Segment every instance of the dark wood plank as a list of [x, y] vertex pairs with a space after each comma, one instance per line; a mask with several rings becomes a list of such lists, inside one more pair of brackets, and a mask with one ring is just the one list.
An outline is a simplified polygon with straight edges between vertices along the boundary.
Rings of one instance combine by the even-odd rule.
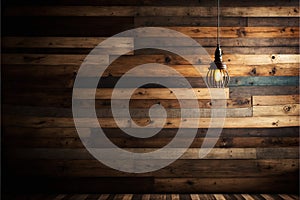
[[[174, 6], [170, 7], [160, 6], [144, 6], [132, 7], [128, 6], [124, 7], [112, 6], [107, 7], [99, 6], [31, 6], [23, 6], [19, 7], [7, 7], [4, 11], [4, 16], [215, 16], [216, 7], [213, 9], [209, 7], [193, 6]], [[221, 16], [240, 17], [295, 17], [299, 16], [299, 8], [295, 6], [291, 6], [277, 7], [273, 6], [255, 7], [223, 7], [221, 11]]]
[[[19, 188], [18, 193], [46, 192], [49, 193], [51, 192], [56, 193], [60, 192], [65, 193], [71, 193], [75, 191], [79, 192], [90, 193], [99, 193], [99, 191], [102, 193], [111, 193], [115, 192], [124, 193], [132, 193], [138, 191], [142, 193], [153, 191], [153, 178], [147, 177], [137, 178], [133, 177], [105, 178], [66, 178], [68, 177], [61, 178], [30, 177], [31, 181], [27, 182], [29, 177], [11, 177], [11, 179], [6, 179], [5, 182], [7, 186], [4, 191], [8, 193], [17, 192], [12, 189], [12, 185], [15, 188]], [[15, 180], [19, 180], [16, 183]]]
[[[201, 159], [197, 160], [178, 160], [168, 166], [154, 172], [142, 173], [138, 175], [134, 173], [127, 173], [112, 169], [104, 165], [97, 160], [36, 160], [32, 161], [28, 160], [8, 160], [7, 163], [9, 167], [7, 171], [8, 175], [12, 173], [19, 176], [46, 177], [53, 176], [60, 173], [60, 177], [108, 177], [119, 177], [120, 179], [128, 177], [144, 178], [151, 177], [171, 179], [183, 178], [202, 178], [206, 179], [211, 177], [212, 181], [214, 178], [233, 179], [238, 180], [245, 177], [258, 178], [264, 178], [280, 177], [284, 173], [286, 178], [298, 175], [299, 168], [297, 159], [290, 160], [288, 159], [266, 160], [204, 160]], [[31, 162], [27, 164], [21, 164], [27, 161]], [[145, 163], [149, 163], [149, 161], [145, 161]], [[168, 187], [167, 183], [164, 187]], [[160, 160], [153, 160], [157, 162]]]
[[[298, 190], [298, 185], [294, 182], [292, 178], [280, 178], [275, 177], [271, 178], [252, 178], [230, 179], [231, 178], [225, 179], [189, 179], [181, 178], [183, 179], [178, 178], [170, 179], [172, 178], [166, 179], [155, 179], [155, 192], [166, 191], [172, 191], [176, 188], [178, 190], [185, 192], [210, 192], [214, 191], [223, 192], [234, 192], [236, 193], [241, 192], [245, 193], [246, 192], [261, 192], [259, 191], [270, 192], [282, 191], [289, 192], [294, 192]], [[270, 187], [267, 185], [274, 183], [275, 179], [279, 183]]]
[[[178, 6], [206, 6], [210, 7], [212, 6], [216, 6], [216, 2], [213, 2], [209, 0], [201, 0], [200, 2], [197, 0], [187, 0], [183, 2], [179, 0], [167, 0], [163, 1], [157, 0], [144, 0], [140, 1], [134, 0], [116, 0], [112, 1], [108, 0], [87, 0], [83, 2], [79, 0], [46, 0], [42, 1], [38, 0], [27, 0], [26, 2], [19, 0], [4, 0], [5, 5], [63, 5], [83, 5], [118, 6], [142, 5], [149, 6]], [[294, 6], [299, 4], [298, 0], [282, 1], [275, 2], [271, 0], [260, 1], [258, 2], [256, 1], [254, 2], [250, 0], [243, 0], [241, 1], [226, 1], [220, 2], [220, 5], [226, 7], [240, 6], [245, 7], [254, 6], [252, 7], [259, 6]]]
[[[208, 143], [213, 143], [215, 148], [245, 148], [282, 147], [299, 147], [299, 138], [295, 137], [286, 137], [282, 138], [274, 137], [254, 137], [250, 138], [238, 137], [230, 138], [232, 137], [220, 137], [219, 139], [215, 138], [208, 138], [206, 139]], [[17, 146], [20, 148], [83, 148], [83, 145], [81, 141], [78, 136], [74, 137], [67, 137], [57, 136], [49, 138], [46, 138], [35, 136], [35, 138], [30, 138], [30, 140], [19, 139], [15, 138], [4, 138], [4, 144], [6, 147], [13, 146]], [[173, 139], [164, 137], [154, 138], [142, 139], [131, 137], [121, 137], [117, 138], [115, 137], [110, 139], [112, 142], [121, 148], [161, 148], [169, 143]], [[89, 147], [92, 148], [106, 147], [108, 145], [98, 140], [89, 140], [89, 137], [85, 138], [89, 143]], [[201, 147], [203, 142], [203, 138], [196, 138], [189, 147], [196, 148]], [[273, 157], [272, 152], [265, 150], [259, 150], [260, 156], [265, 157]], [[187, 142], [189, 138], [179, 138], [178, 140], [183, 142]], [[297, 155], [292, 148], [291, 153], [291, 157], [297, 156]], [[290, 152], [287, 148], [287, 151], [282, 151], [281, 157], [282, 155], [284, 158], [284, 152]], [[186, 147], [180, 144], [176, 147], [181, 148]]]
[[[3, 30], [2, 35], [7, 36], [86, 36], [100, 36], [104, 37], [113, 35], [131, 28], [133, 28], [133, 17], [118, 17], [114, 18], [106, 17], [68, 17], [23, 17], [7, 17], [6, 21], [10, 23], [3, 23]], [[102, 27], [100, 28], [94, 28], [96, 27]], [[51, 29], [48, 28], [50, 25]]]
[[[4, 127], [2, 133], [4, 137], [15, 137], [20, 139], [31, 138], [38, 138], [38, 137], [47, 139], [51, 138], [62, 137], [60, 138], [76, 137], [78, 136], [77, 132], [75, 128], [42, 128], [8, 127]], [[289, 137], [297, 137], [299, 131], [298, 127], [287, 127], [283, 128], [269, 129], [264, 128], [242, 129], [222, 129], [222, 137], [226, 138], [235, 137], [274, 137], [274, 138], [278, 137], [282, 138]], [[103, 129], [103, 130], [109, 138], [131, 138], [120, 129]], [[152, 137], [157, 139], [160, 138], [172, 138], [177, 134], [177, 129], [162, 129], [159, 133]], [[198, 129], [197, 132], [196, 138], [205, 137], [208, 129]], [[96, 133], [96, 130], [91, 129], [89, 132], [87, 129], [87, 136], [90, 134]], [[186, 129], [187, 133], [190, 130]], [[207, 137], [212, 137], [208, 135]], [[247, 138], [250, 140], [252, 138]]]

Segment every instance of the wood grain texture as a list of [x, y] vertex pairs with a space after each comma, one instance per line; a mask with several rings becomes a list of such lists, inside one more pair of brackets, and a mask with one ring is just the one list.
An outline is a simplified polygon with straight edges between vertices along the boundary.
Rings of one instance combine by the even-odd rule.
[[[46, 0], [42, 2], [35, 0], [29, 0], [25, 2], [20, 0], [12, 0], [6, 3], [9, 5], [33, 5], [31, 4], [40, 5], [97, 5], [104, 6], [102, 5], [109, 6], [129, 6], [133, 5], [140, 6], [142, 5], [147, 6], [180, 6], [178, 5], [185, 6], [197, 6], [201, 5], [209, 7], [212, 6], [216, 6], [215, 3], [209, 0], [203, 0], [200, 2], [196, 0], [187, 0], [184, 2], [177, 0], [165, 0], [163, 3], [159, 0], [151, 0], [153, 1], [145, 0], [138, 1], [136, 0], [128, 0], [124, 1], [118, 0], [113, 1], [105, 0], [98, 1], [94, 0], [88, 0], [84, 2], [77, 0]], [[226, 7], [238, 6], [245, 7], [254, 6], [252, 7], [267, 6], [293, 6], [298, 5], [298, 0], [284, 1], [277, 1], [275, 2], [271, 0], [266, 0], [262, 2], [254, 2], [250, 0], [244, 0], [240, 2], [220, 2], [220, 5]]]
[[[290, 166], [296, 169], [297, 165], [295, 165], [296, 160], [299, 156], [299, 152], [297, 151], [297, 147], [284, 147], [279, 149], [277, 148], [228, 148], [224, 149], [220, 148], [215, 148], [210, 151], [204, 158], [199, 158], [199, 152], [202, 150], [198, 148], [190, 148], [178, 159], [183, 160], [192, 159], [196, 160], [203, 159], [208, 160], [229, 159], [242, 160], [261, 159], [296, 159], [291, 161], [292, 165], [285, 164], [285, 166]], [[17, 149], [8, 149], [8, 151], [4, 154], [8, 156], [13, 156], [14, 159], [34, 159], [57, 160], [94, 160], [95, 158], [89, 154], [86, 149], [76, 148], [19, 148]], [[157, 150], [160, 148], [124, 148], [125, 150], [138, 153], [148, 152]], [[170, 151], [171, 155], [164, 155], [166, 156], [157, 159], [167, 159], [172, 157], [172, 153], [176, 152], [178, 148], [171, 148]], [[105, 148], [99, 148], [99, 152]], [[281, 160], [284, 164], [287, 160]], [[261, 161], [267, 163], [269, 163], [265, 160]], [[288, 154], [288, 156], [284, 155]], [[277, 162], [273, 161], [277, 164]]]
[[[276, 192], [276, 190], [292, 191], [298, 186], [293, 186], [292, 179], [273, 177], [272, 179], [268, 178], [249, 178], [233, 179], [229, 178], [225, 179], [215, 179], [209, 178], [205, 179], [197, 178], [191, 178], [189, 179], [183, 178], [155, 179], [155, 184], [156, 192], [171, 191], [176, 188], [182, 191], [193, 193], [197, 191], [206, 191], [208, 192], [213, 191], [224, 192], [229, 191], [252, 192], [267, 191], [272, 192], [270, 191]], [[272, 184], [274, 180], [281, 182], [271, 189], [266, 185], [271, 184]], [[286, 185], [290, 185], [290, 187], [286, 187]]]
[[[197, 99], [228, 99], [229, 89], [227, 88], [196, 88], [188, 89], [190, 88], [159, 88], [161, 89], [153, 88], [137, 88], [132, 94], [131, 99], [193, 99], [191, 98]], [[129, 99], [125, 95], [131, 94], [130, 92], [133, 89], [113, 89], [105, 88], [97, 89], [96, 92], [92, 89], [87, 89], [75, 88], [73, 91], [73, 97], [76, 99], [91, 99], [92, 95], [96, 99], [111, 99], [113, 93], [115, 99]], [[191, 97], [189, 94], [195, 94]]]
[[[252, 117], [252, 108], [226, 108], [226, 102], [222, 106], [221, 102], [220, 105], [215, 107], [213, 105], [214, 112], [210, 109], [204, 109], [195, 110], [195, 108], [165, 108], [166, 115], [170, 118], [178, 118], [182, 117], [186, 118], [205, 117], [210, 117], [213, 115], [217, 117], [225, 116], [222, 114], [218, 114], [218, 112], [226, 112], [225, 115], [227, 117]], [[33, 116], [48, 117], [73, 117], [72, 109], [60, 108], [38, 107], [32, 107], [10, 106], [5, 106], [4, 110], [7, 115]], [[116, 107], [113, 114], [111, 108], [107, 108], [97, 109], [96, 113], [99, 118], [111, 118], [115, 117], [126, 118], [128, 115], [128, 109], [124, 108], [120, 108]], [[149, 108], [130, 108], [129, 111], [131, 117], [136, 118], [145, 118], [149, 117]], [[158, 118], [162, 116], [162, 112], [157, 108], [153, 108], [151, 115], [151, 117], [154, 117]], [[79, 108], [80, 111], [82, 111], [82, 117], [92, 117], [92, 115], [87, 108]], [[293, 111], [293, 112], [295, 116], [295, 111]], [[122, 102], [121, 100], [117, 102]], [[292, 113], [289, 115], [293, 115]]]
[[[142, 177], [140, 178], [153, 177], [171, 179], [178, 177], [195, 178], [199, 179], [202, 178], [240, 178], [246, 176], [251, 178], [262, 175], [265, 177], [269, 178], [273, 176], [279, 176], [285, 173], [288, 176], [297, 175], [297, 159], [272, 160], [268, 160], [192, 160], [178, 160], [171, 164], [167, 167], [159, 171], [147, 173], [142, 173], [138, 176], [135, 174], [118, 171], [111, 169], [95, 160], [38, 160], [34, 161], [25, 168], [20, 167], [20, 163], [21, 163], [27, 160], [9, 160], [8, 162], [15, 164], [12, 170], [16, 170], [18, 175], [22, 176], [22, 173], [27, 176], [34, 175], [37, 177], [46, 176], [50, 176], [54, 174], [61, 174], [61, 177], [74, 177], [78, 176], [91, 178], [94, 177], [102, 177], [119, 176], [123, 178], [130, 177]], [[125, 162], [119, 161], [120, 163], [124, 163], [125, 167], [130, 167], [130, 164], [126, 164]], [[34, 172], [29, 168], [40, 169], [39, 171]], [[237, 172], [231, 176], [227, 174]], [[193, 162], [197, 165], [192, 166], [191, 162]], [[180, 165], [182, 170], [177, 170]], [[152, 160], [156, 162], [161, 160]], [[211, 171], [214, 170], [215, 174]]]
[[[42, 148], [20, 149], [22, 148], [13, 150], [9, 149], [7, 155], [12, 156], [18, 159], [35, 159], [58, 160], [62, 159], [71, 160], [93, 160], [94, 158], [88, 153], [86, 149], [68, 149], [46, 148]], [[218, 159], [257, 159], [257, 150], [254, 148], [229, 148], [225, 149], [215, 148], [210, 151], [203, 159], [213, 160]], [[199, 159], [199, 152], [201, 152], [201, 149], [195, 148], [190, 148], [178, 159], [189, 159], [194, 160]], [[144, 153], [158, 150], [158, 148], [125, 148], [124, 150], [136, 153]], [[170, 148], [170, 154], [164, 155], [156, 159], [171, 159], [175, 153], [182, 151], [180, 148]], [[282, 148], [283, 152], [288, 152], [293, 153], [295, 159], [297, 156], [296, 148], [285, 150], [285, 148]], [[107, 151], [111, 150], [108, 148], [99, 148], [99, 154], [102, 150]], [[264, 155], [268, 154], [263, 154], [259, 155], [260, 159], [264, 159]], [[96, 151], [98, 149], [93, 149]], [[259, 150], [263, 152], [263, 150]], [[22, 154], [19, 153], [22, 152]]]
[[[31, 138], [43, 138], [47, 139], [60, 137], [61, 138], [75, 138], [78, 136], [77, 132], [75, 128], [41, 128], [19, 127], [4, 127], [3, 130], [3, 136], [9, 138], [9, 137], [18, 138], [22, 138], [26, 137]], [[267, 128], [250, 128], [241, 130], [237, 129], [222, 129], [222, 138], [228, 138], [241, 137], [238, 139], [244, 138], [245, 141], [250, 138], [254, 140], [259, 140], [260, 137], [268, 137], [279, 138], [283, 139], [287, 137], [298, 137], [298, 127], [286, 127], [284, 128], [269, 129]], [[103, 129], [109, 138], [130, 138], [130, 136], [125, 134], [121, 129]], [[174, 137], [177, 133], [178, 129], [163, 129], [155, 136], [153, 136], [153, 139], [162, 138], [170, 138]], [[197, 129], [196, 138], [203, 137], [207, 136], [208, 138], [212, 136], [206, 134], [208, 129]], [[86, 136], [82, 135], [82, 137], [87, 137], [96, 130], [93, 129], [85, 129]], [[183, 131], [190, 131], [187, 129], [183, 129]], [[259, 144], [257, 142], [254, 146]], [[251, 145], [250, 143], [247, 145]]]
[[254, 96], [252, 97], [253, 105], [256, 106], [265, 106], [280, 105], [291, 104], [295, 104], [299, 103], [300, 97], [299, 95], [278, 95], [274, 96]]
[[[2, 59], [2, 121], [3, 191], [13, 193], [39, 193], [29, 199], [87, 199], [116, 200], [197, 200], [204, 199], [221, 200], [233, 198], [237, 200], [298, 199], [298, 196], [283, 194], [299, 192], [299, 156], [299, 4], [297, 0], [282, 1], [278, 0], [255, 1], [251, 0], [233, 1], [221, 1], [221, 45], [223, 52], [223, 61], [227, 65], [231, 80], [224, 99], [211, 99], [205, 84], [192, 64], [205, 70], [213, 59], [216, 43], [216, 2], [209, 0], [164, 0], [114, 0], [43, 0], [5, 0], [3, 4]], [[182, 46], [183, 38], [176, 38], [159, 31], [137, 33], [134, 38], [117, 38], [114, 49], [108, 47], [100, 49], [88, 65], [99, 63], [107, 65], [124, 51], [129, 51], [110, 64], [99, 82], [95, 106], [99, 119], [93, 120], [87, 111], [79, 124], [82, 135], [92, 149], [106, 148], [108, 144], [92, 139], [90, 135], [97, 135], [99, 122], [110, 141], [119, 147], [130, 151], [142, 153], [160, 149], [169, 143], [177, 135], [178, 127], [182, 121], [184, 134], [179, 137], [180, 144], [158, 159], [163, 161], [183, 148], [194, 126], [196, 138], [182, 157], [170, 165], [153, 172], [141, 174], [131, 174], [114, 170], [95, 160], [83, 145], [76, 130], [72, 116], [72, 88], [80, 66], [89, 52], [98, 44], [113, 35], [132, 28], [145, 26], [164, 27], [186, 34], [203, 46], [209, 54], [205, 57], [188, 43]], [[136, 91], [129, 103], [130, 113], [138, 125], [149, 125], [148, 131], [160, 125], [165, 127], [154, 136], [144, 139], [132, 137], [118, 127], [112, 116], [110, 97], [113, 87], [124, 74], [138, 65], [146, 63], [158, 63], [170, 66], [183, 75], [197, 93], [196, 105], [188, 98], [183, 100], [181, 106], [171, 91], [157, 84], [162, 80], [167, 81], [172, 87], [180, 90], [180, 98], [186, 98], [186, 90], [178, 76], [166, 74], [163, 70], [145, 70], [130, 74], [127, 85], [122, 85], [121, 92], [129, 89], [134, 81], [153, 79], [155, 83], [145, 85]], [[227, 103], [225, 126], [219, 138], [207, 134], [212, 108], [221, 109]], [[134, 127], [133, 123], [126, 118], [123, 104], [126, 100], [120, 92], [117, 102], [118, 115], [121, 119], [121, 127]], [[77, 90], [91, 95], [90, 83], [98, 78], [98, 71], [92, 71], [79, 78], [87, 83]], [[159, 113], [149, 118], [149, 110], [154, 104], [166, 107], [168, 117], [165, 125]], [[197, 157], [205, 136], [209, 144], [217, 143], [204, 160]], [[92, 99], [75, 99], [75, 104], [85, 110], [94, 103]], [[189, 59], [191, 63], [179, 56], [159, 49], [164, 45], [172, 51], [176, 50]], [[195, 118], [195, 108], [200, 108], [201, 118]], [[131, 51], [135, 45], [145, 49]], [[42, 193], [58, 194], [50, 197]], [[25, 194], [18, 199], [28, 199]], [[92, 128], [86, 126], [92, 121]], [[189, 196], [182, 193], [194, 193]], [[194, 122], [201, 122], [196, 127]], [[146, 48], [153, 45], [154, 49]], [[130, 163], [124, 162], [125, 167]]]
[[[271, 148], [271, 147], [280, 149], [284, 147], [297, 147], [299, 142], [297, 136], [279, 138], [281, 137], [253, 137], [249, 138], [237, 137], [222, 137], [219, 139], [211, 136], [206, 139], [209, 144], [215, 144], [214, 148]], [[11, 145], [25, 148], [70, 148], [74, 149], [79, 148], [84, 148], [82, 143], [77, 135], [73, 137], [66, 137], [62, 135], [59, 135], [51, 137], [45, 137], [37, 135], [34, 135], [34, 137], [31, 136], [29, 141], [25, 140], [19, 140], [15, 137], [10, 136], [6, 136], [5, 139], [14, 139], [14, 141], [10, 141], [6, 143], [8, 147]], [[118, 136], [120, 137], [110, 137], [109, 135], [110, 140], [115, 144], [121, 148], [161, 148], [166, 145], [171, 141], [173, 137], [156, 137], [148, 139], [141, 139], [130, 137]], [[89, 147], [91, 148], [108, 147], [107, 144], [95, 139], [90, 139], [87, 132], [82, 133], [84, 139], [89, 142]], [[190, 147], [193, 148], [198, 148], [202, 145], [204, 138], [202, 137], [197, 137], [192, 143]], [[184, 145], [188, 137], [184, 135], [177, 140], [182, 142], [182, 144], [178, 144], [178, 148], [184, 148]], [[16, 133], [11, 132], [7, 132], [6, 135], [16, 135]], [[291, 154], [291, 158], [295, 158], [295, 154]], [[283, 155], [288, 151], [282, 151]], [[277, 157], [275, 155], [273, 158]]]
[[[225, 38], [234, 38], [238, 37], [255, 38], [257, 37], [262, 38], [276, 37], [280, 38], [282, 37], [287, 38], [291, 38], [296, 37], [299, 33], [299, 27], [220, 27], [220, 35]], [[194, 38], [205, 38], [216, 37], [216, 33], [217, 29], [214, 27], [167, 27], [170, 29], [177, 31]], [[162, 36], [167, 37], [166, 32], [159, 30], [151, 32], [146, 32], [142, 30], [137, 32], [139, 37], [158, 37]]]
[[[4, 48], [89, 48], [93, 48], [101, 42], [108, 38], [106, 37], [3, 37], [3, 44], [2, 44]], [[297, 38], [245, 38], [222, 38], [222, 47], [262, 47], [268, 47], [272, 46], [277, 47], [288, 47], [299, 46]], [[140, 45], [150, 45], [153, 40], [158, 41], [161, 46], [175, 46], [170, 42], [175, 40], [175, 45], [181, 38], [165, 38], [134, 38], [136, 43]], [[209, 46], [214, 48], [215, 44], [215, 38], [193, 38], [200, 44], [205, 47]], [[131, 46], [133, 42], [131, 38], [121, 37], [123, 38], [115, 38], [119, 41], [118, 46], [123, 47]]]
[[[32, 65], [29, 67], [22, 65], [2, 65], [2, 71], [8, 76], [3, 77], [3, 81], [9, 83], [4, 85], [5, 88], [18, 87], [25, 87], [36, 88], [40, 87], [49, 88], [72, 88], [75, 78], [85, 81], [86, 85], [100, 77], [99, 70], [93, 70], [90, 72], [86, 72], [83, 76], [79, 77], [76, 76], [79, 69], [79, 64], [76, 66], [62, 65], [58, 66], [44, 65]], [[296, 75], [299, 71], [299, 64], [270, 64], [268, 65], [228, 65], [228, 71], [232, 79], [230, 82], [231, 86], [238, 85], [242, 83], [250, 85], [251, 82], [252, 85], [279, 84], [294, 84], [298, 81]], [[104, 72], [98, 85], [101, 87], [113, 87], [121, 77], [126, 73], [128, 84], [137, 82], [134, 80], [147, 80], [153, 82], [160, 82], [163, 80], [171, 85], [179, 87], [183, 85], [183, 78], [177, 74], [171, 73], [166, 73], [166, 70], [147, 70], [149, 74], [142, 70], [136, 70], [132, 72], [127, 71], [134, 68], [134, 66], [123, 67], [119, 65], [115, 65], [107, 68]], [[197, 68], [200, 67], [203, 71], [207, 71], [208, 67], [204, 65], [168, 65], [187, 79], [190, 84], [194, 87], [206, 87], [204, 81]], [[61, 77], [61, 79], [56, 79], [56, 77]], [[291, 76], [293, 78], [288, 78], [287, 76]]]
[[287, 104], [285, 105], [264, 106], [253, 106], [253, 116], [274, 116], [279, 115], [277, 116], [290, 115], [294, 115], [299, 116], [299, 104]]
[[[299, 126], [299, 121], [297, 116], [275, 116], [271, 117], [257, 117], [235, 118], [226, 118], [223, 128], [257, 128], [261, 127], [270, 128], [282, 127], [295, 126]], [[73, 118], [62, 118], [40, 117], [20, 117], [8, 116], [4, 118], [4, 125], [9, 126], [34, 127], [73, 127], [74, 123]], [[210, 124], [211, 118], [168, 118], [166, 122], [163, 127], [166, 128], [178, 128], [179, 126], [182, 128], [217, 128], [221, 125], [216, 125]], [[99, 118], [96, 120], [91, 121], [93, 118], [78, 118], [78, 122], [77, 126], [83, 128], [94, 127], [98, 127], [100, 122], [102, 128], [117, 128], [118, 126], [113, 118]], [[147, 118], [134, 118], [135, 123], [139, 124], [141, 126], [147, 126], [147, 128], [154, 128], [161, 127], [157, 125], [165, 123], [165, 119], [159, 118], [154, 118], [151, 120]], [[119, 123], [119, 127], [127, 127], [136, 128], [136, 125], [132, 124], [128, 118], [118, 118]]]
[[[2, 58], [3, 60], [3, 64], [19, 64], [42, 65], [77, 65], [82, 64], [87, 55], [71, 55], [31, 54], [4, 54]], [[113, 65], [117, 66], [121, 64], [130, 66], [135, 65], [143, 64], [153, 62], [158, 63], [175, 65], [204, 64], [210, 64], [213, 56], [210, 57], [206, 55], [187, 55], [186, 58], [190, 60], [188, 61], [179, 56], [149, 55], [138, 55], [130, 57], [123, 56], [114, 61]], [[224, 55], [223, 58], [228, 65], [232, 64], [249, 65], [279, 64], [294, 64], [299, 63], [299, 55], [295, 54], [290, 54], [274, 55], [276, 54], [268, 55], [246, 55], [241, 54], [237, 55]], [[107, 65], [109, 64], [107, 55], [90, 55], [89, 57], [88, 64], [100, 64]], [[109, 60], [113, 61], [114, 57]]]
[[[216, 7], [189, 7], [180, 6], [164, 7], [153, 7], [149, 6], [145, 7], [133, 7], [129, 6], [125, 7], [109, 6], [111, 7], [93, 6], [53, 6], [49, 7], [41, 6], [32, 7], [34, 6], [27, 7], [23, 6], [21, 7], [10, 7], [6, 9], [5, 16], [73, 16], [215, 16]], [[299, 15], [299, 8], [295, 7], [233, 7], [224, 7], [221, 12], [221, 16], [246, 17], [291, 17], [289, 16], [298, 17]]]
[[[113, 35], [134, 27], [133, 21], [134, 21], [133, 17], [71, 17], [63, 17], [41, 16], [37, 17], [33, 16], [24, 16], [20, 17], [6, 17], [6, 19], [9, 23], [3, 24], [3, 36], [39, 36], [37, 37], [46, 36], [55, 36], [62, 37], [71, 36], [75, 37], [79, 36], [86, 37], [90, 36], [99, 37], [109, 37]], [[48, 29], [50, 25], [52, 28]], [[100, 28], [94, 28], [96, 27], [102, 27]]]

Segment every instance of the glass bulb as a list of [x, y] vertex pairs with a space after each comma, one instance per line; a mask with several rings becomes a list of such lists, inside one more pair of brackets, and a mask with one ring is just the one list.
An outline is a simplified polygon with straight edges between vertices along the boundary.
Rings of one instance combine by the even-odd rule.
[[214, 80], [217, 82], [221, 81], [222, 79], [222, 73], [220, 69], [215, 69], [213, 75]]

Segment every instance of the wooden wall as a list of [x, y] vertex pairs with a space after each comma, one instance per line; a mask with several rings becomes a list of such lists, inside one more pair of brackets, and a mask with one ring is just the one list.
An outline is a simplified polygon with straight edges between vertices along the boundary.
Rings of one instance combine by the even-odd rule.
[[[152, 26], [170, 27], [194, 38], [212, 54], [216, 45], [216, 15], [215, 2], [208, 0], [171, 1], [145, 0], [141, 1], [133, 0], [42, 0], [5, 0], [3, 4], [2, 31], [2, 137], [3, 189], [7, 192], [98, 192], [131, 192], [135, 193], [196, 192], [230, 193], [235, 192], [298, 192], [299, 158], [299, 26], [299, 0], [273, 0], [255, 1], [251, 0], [229, 1], [221, 1], [222, 11], [221, 28], [221, 43], [231, 79], [228, 91], [229, 95], [227, 100], [228, 110], [224, 130], [213, 151], [204, 159], [197, 159], [197, 150], [201, 145], [207, 129], [207, 124], [212, 103], [217, 103], [199, 94], [199, 108], [204, 117], [195, 140], [185, 155], [169, 166], [155, 172], [140, 174], [123, 173], [109, 168], [95, 160], [84, 148], [77, 134], [72, 117], [72, 86], [81, 63], [90, 50], [107, 37], [135, 27]], [[137, 65], [152, 62], [156, 62], [169, 65], [187, 77], [192, 86], [205, 93], [205, 86], [188, 62], [176, 55], [151, 49], [133, 52], [122, 56], [108, 68], [99, 86], [107, 89], [99, 89], [96, 102], [99, 120], [114, 143], [124, 148], [159, 148], [171, 141], [177, 130], [180, 107], [177, 100], [169, 96], [169, 90], [153, 85], [140, 89], [131, 104], [132, 114], [141, 123], [147, 123], [147, 110], [151, 105], [159, 103], [167, 108], [169, 116], [168, 122], [160, 133], [149, 139], [138, 139], [127, 136], [113, 123], [110, 110], [109, 95], [117, 80], [127, 71]], [[129, 38], [120, 38], [121, 47], [131, 49], [135, 41]], [[155, 77], [168, 79], [177, 89], [181, 84], [173, 77], [164, 77], [159, 72]], [[183, 52], [194, 57], [195, 64], [200, 64], [191, 47], [182, 47]], [[138, 74], [136, 78], [143, 78], [144, 74]], [[185, 109], [192, 109], [187, 102]]]

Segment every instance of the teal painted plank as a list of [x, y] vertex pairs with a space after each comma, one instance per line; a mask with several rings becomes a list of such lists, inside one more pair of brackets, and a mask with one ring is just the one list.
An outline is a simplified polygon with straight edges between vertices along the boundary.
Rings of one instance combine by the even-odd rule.
[[229, 84], [229, 87], [246, 86], [295, 86], [299, 85], [299, 76], [294, 76], [290, 77], [284, 76], [279, 76], [255, 77], [249, 76], [251, 77], [232, 77]]

